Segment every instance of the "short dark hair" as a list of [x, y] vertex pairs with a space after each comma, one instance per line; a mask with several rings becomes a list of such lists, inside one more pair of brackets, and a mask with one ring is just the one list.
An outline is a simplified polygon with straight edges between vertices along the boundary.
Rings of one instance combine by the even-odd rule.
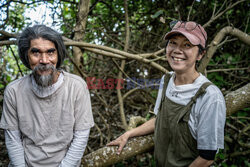
[[58, 53], [58, 61], [56, 67], [57, 68], [59, 68], [61, 65], [67, 53], [66, 48], [63, 42], [62, 36], [56, 31], [44, 25], [36, 25], [34, 26], [25, 28], [23, 32], [19, 35], [17, 42], [18, 46], [18, 50], [19, 56], [24, 65], [28, 68], [31, 69], [28, 58], [28, 51], [30, 47], [30, 42], [35, 39], [42, 38], [46, 40], [48, 40], [54, 43]]
[[206, 52], [206, 48], [204, 48], [200, 45], [198, 45], [199, 50], [199, 54], [202, 54], [205, 50]]

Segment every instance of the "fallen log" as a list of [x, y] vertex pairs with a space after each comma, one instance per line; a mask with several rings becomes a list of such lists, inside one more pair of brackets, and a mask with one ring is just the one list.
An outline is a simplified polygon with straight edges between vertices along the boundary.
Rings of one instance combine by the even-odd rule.
[[124, 148], [120, 155], [116, 154], [118, 146], [106, 146], [95, 151], [87, 155], [82, 158], [82, 165], [85, 167], [103, 167], [111, 165], [116, 163], [134, 156], [152, 150], [154, 145], [153, 139], [153, 135], [152, 134], [150, 135], [131, 138]]

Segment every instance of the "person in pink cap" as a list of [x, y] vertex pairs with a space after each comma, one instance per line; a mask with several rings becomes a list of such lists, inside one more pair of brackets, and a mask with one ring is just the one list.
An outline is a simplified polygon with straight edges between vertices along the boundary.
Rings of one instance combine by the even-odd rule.
[[162, 77], [157, 99], [154, 110], [156, 116], [138, 127], [128, 131], [115, 140], [107, 144], [108, 146], [117, 145], [119, 146], [117, 153], [120, 154], [123, 148], [126, 144], [129, 138], [137, 136], [149, 134], [154, 132], [154, 140], [155, 146], [154, 153], [156, 166], [165, 167], [205, 167], [209, 166], [213, 163], [215, 156], [219, 149], [224, 149], [224, 129], [226, 114], [225, 100], [220, 90], [203, 75], [197, 71], [196, 66], [197, 62], [201, 60], [205, 53], [207, 34], [203, 27], [198, 23], [191, 21], [186, 22], [180, 21], [176, 21], [171, 31], [166, 34], [164, 38], [167, 42], [166, 47], [166, 56], [169, 64], [173, 71], [166, 74]]

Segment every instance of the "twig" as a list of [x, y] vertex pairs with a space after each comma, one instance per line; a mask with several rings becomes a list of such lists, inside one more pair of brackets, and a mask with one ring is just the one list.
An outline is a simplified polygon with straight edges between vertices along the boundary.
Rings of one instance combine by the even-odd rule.
[[[104, 31], [103, 31], [105, 36], [114, 42], [123, 47], [124, 47], [124, 45], [121, 41], [120, 43], [117, 39], [112, 38], [109, 34]], [[138, 52], [132, 49], [129, 48], [127, 49], [133, 53], [138, 53]]]
[[103, 121], [103, 122], [107, 128], [108, 133], [107, 142], [110, 142], [111, 134], [111, 133], [110, 129], [109, 124], [108, 125], [105, 119], [101, 113], [97, 111], [97, 113], [101, 118]]
[[193, 0], [191, 7], [188, 14], [187, 21], [189, 21], [191, 12], [193, 8], [193, 6], [196, 0]]
[[212, 17], [214, 17], [216, 9], [217, 3], [217, 1], [215, 1], [213, 10]]
[[[226, 4], [227, 0], [224, 0], [223, 4], [221, 6], [217, 12], [215, 14], [216, 16], [219, 12], [220, 14], [220, 12]], [[213, 16], [214, 16], [214, 15], [213, 14]]]
[[88, 77], [87, 74], [84, 73], [74, 61], [69, 55], [68, 57], [73, 64], [75, 68], [76, 67], [78, 72], [79, 72], [82, 78], [84, 77], [87, 78]]
[[235, 116], [231, 116], [229, 117], [235, 120], [236, 119], [245, 119], [250, 120], [250, 117], [241, 116], [233, 117]]
[[[131, 94], [137, 91], [143, 91], [147, 93], [149, 93], [143, 89], [138, 88], [134, 88], [134, 89], [129, 90], [131, 91], [126, 92], [126, 94], [124, 94], [123, 98], [124, 100]], [[153, 86], [152, 84], [151, 86]], [[154, 102], [153, 101], [153, 103], [154, 103]]]
[[218, 72], [232, 71], [244, 70], [248, 70], [250, 68], [246, 67], [244, 68], [236, 68], [222, 69], [217, 69], [211, 70], [207, 70], [207, 73]]
[[235, 152], [231, 154], [230, 153], [230, 157], [234, 157], [243, 155], [244, 156], [248, 155], [249, 153], [250, 155], [250, 150], [245, 151], [241, 152], [239, 151]]
[[229, 123], [226, 123], [226, 127], [227, 126], [236, 131], [239, 132], [239, 130], [233, 125]]
[[21, 76], [24, 76], [19, 64], [18, 60], [12, 48], [13, 47], [7, 47], [10, 48], [11, 51], [13, 56], [15, 59], [17, 65], [20, 73], [21, 73]]
[[143, 86], [141, 87], [145, 86], [138, 83], [128, 76], [129, 75], [125, 73], [123, 69], [121, 69], [117, 62], [113, 59], [111, 59], [119, 70], [132, 82], [139, 86]]
[[168, 59], [164, 58], [166, 56], [162, 57], [164, 56], [160, 57], [156, 56], [156, 58], [155, 59], [151, 59], [150, 62], [155, 62], [153, 61], [161, 60], [166, 61]]
[[237, 38], [230, 39], [229, 40], [227, 36], [226, 39], [224, 41], [219, 44], [218, 43], [218, 48], [219, 48], [224, 44], [228, 42], [232, 42], [238, 40]]
[[101, 130], [97, 124], [95, 122], [95, 125], [94, 125], [99, 133], [100, 135], [100, 146], [103, 146], [103, 134]]
[[240, 3], [245, 1], [247, 0], [241, 0], [239, 1], [238, 1], [228, 7], [223, 11], [220, 13], [219, 13], [213, 17], [213, 15], [211, 18], [208, 22], [203, 25], [204, 29], [205, 28], [208, 26], [214, 21], [220, 17], [227, 11], [229, 10]]

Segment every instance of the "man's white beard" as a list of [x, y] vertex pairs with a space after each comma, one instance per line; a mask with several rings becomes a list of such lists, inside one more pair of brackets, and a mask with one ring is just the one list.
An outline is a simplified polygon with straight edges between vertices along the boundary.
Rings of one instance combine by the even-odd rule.
[[[48, 87], [52, 85], [54, 80], [54, 76], [55, 76], [57, 70], [56, 69], [54, 66], [49, 64], [45, 65], [40, 64], [36, 66], [33, 70], [33, 75], [36, 82], [39, 86], [44, 87]], [[51, 72], [50, 74], [46, 75], [41, 75], [37, 72], [40, 71], [47, 71], [50, 70]]]

